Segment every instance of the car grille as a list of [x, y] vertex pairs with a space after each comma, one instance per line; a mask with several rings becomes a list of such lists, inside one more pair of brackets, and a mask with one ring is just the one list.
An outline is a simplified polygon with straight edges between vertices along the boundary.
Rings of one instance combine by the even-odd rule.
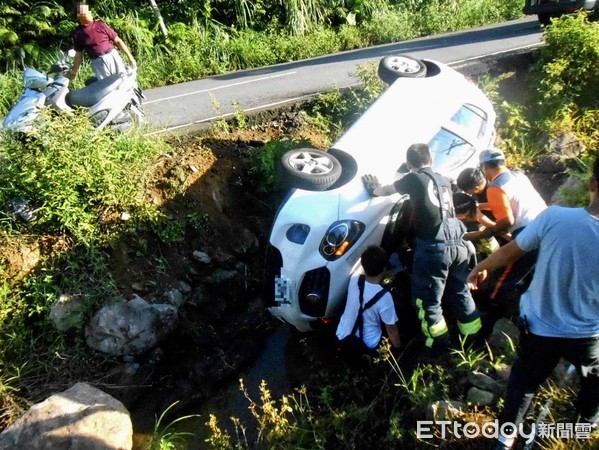
[[282, 257], [280, 251], [275, 247], [271, 245], [268, 245], [266, 259], [266, 263], [263, 287], [263, 297], [266, 307], [271, 307], [276, 306], [275, 299], [275, 277], [280, 276], [281, 275], [282, 261]]
[[[299, 291], [299, 304], [301, 312], [309, 316], [318, 317], [324, 316], [328, 301], [330, 278], [330, 273], [326, 266], [306, 272]], [[315, 301], [314, 294], [318, 296], [318, 301]]]

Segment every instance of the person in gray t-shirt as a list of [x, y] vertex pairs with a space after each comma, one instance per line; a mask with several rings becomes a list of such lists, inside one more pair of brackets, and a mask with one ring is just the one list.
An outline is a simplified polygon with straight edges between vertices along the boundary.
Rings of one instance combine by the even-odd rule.
[[[529, 289], [522, 295], [520, 309], [521, 331], [519, 356], [512, 368], [505, 405], [499, 419], [502, 424], [510, 423], [518, 425], [523, 421], [536, 390], [548, 377], [562, 357], [574, 366], [580, 378], [580, 389], [576, 406], [580, 415], [578, 422], [589, 423], [595, 429], [599, 420], [599, 156], [595, 162], [590, 182], [591, 202], [587, 208], [567, 208], [556, 206], [549, 207], [534, 220], [511, 242], [497, 251], [477, 265], [467, 278], [471, 288], [476, 289], [479, 282], [487, 276], [487, 272], [510, 264], [528, 252], [537, 249], [539, 253], [536, 271]], [[513, 447], [515, 435], [500, 436], [496, 449], [508, 449]]]

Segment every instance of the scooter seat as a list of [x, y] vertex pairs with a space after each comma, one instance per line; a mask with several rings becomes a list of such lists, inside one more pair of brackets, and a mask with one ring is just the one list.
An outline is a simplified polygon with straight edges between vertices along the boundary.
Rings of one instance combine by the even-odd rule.
[[68, 93], [66, 97], [66, 102], [71, 106], [75, 106], [90, 107], [96, 104], [109, 93], [117, 88], [124, 81], [125, 74], [117, 73], [97, 81], [79, 90], [73, 90]]

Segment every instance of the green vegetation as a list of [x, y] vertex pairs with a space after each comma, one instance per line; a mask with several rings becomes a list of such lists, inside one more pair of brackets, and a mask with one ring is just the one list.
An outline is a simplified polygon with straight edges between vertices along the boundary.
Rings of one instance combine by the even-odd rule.
[[[31, 402], [44, 398], [49, 391], [69, 387], [74, 380], [100, 380], [116, 362], [88, 350], [84, 344], [82, 328], [85, 320], [98, 305], [122, 297], [109, 268], [108, 249], [135, 233], [148, 232], [130, 245], [143, 256], [150, 246], [148, 235], [163, 243], [178, 243], [189, 230], [202, 230], [208, 222], [209, 214], [200, 210], [175, 219], [161, 205], [162, 198], [150, 198], [148, 191], [160, 158], [176, 159], [176, 152], [165, 142], [133, 133], [123, 134], [95, 130], [82, 113], [69, 116], [44, 115], [37, 133], [26, 139], [4, 136], [0, 144], [0, 204], [19, 196], [29, 201], [37, 220], [24, 223], [3, 212], [0, 219], [0, 428], [12, 422]], [[483, 353], [462, 348], [457, 350], [448, 366], [424, 364], [405, 368], [402, 360], [384, 352], [370, 373], [353, 373], [344, 366], [326, 365], [315, 356], [309, 362], [310, 376], [306, 378], [306, 387], [275, 401], [264, 383], [260, 388], [260, 401], [249, 400], [255, 424], [244, 424], [234, 418], [234, 434], [222, 429], [216, 416], [209, 418], [211, 448], [421, 448], [426, 444], [416, 438], [414, 424], [431, 402], [463, 397], [461, 381], [466, 367], [491, 373], [499, 363], [512, 361], [515, 347], [510, 340], [505, 349], [491, 349]], [[562, 68], [570, 66], [563, 58], [576, 53], [561, 52], [566, 42], [582, 38], [577, 47], [584, 48], [597, 35], [597, 24], [588, 23], [584, 14], [557, 21], [546, 33], [554, 33], [534, 70], [539, 98], [548, 98], [547, 108], [503, 103], [498, 93], [504, 80], [487, 80], [486, 87], [500, 114], [499, 136], [514, 165], [534, 168], [537, 160], [546, 154], [546, 148], [538, 144], [540, 136], [566, 130], [576, 134], [589, 149], [580, 155], [580, 164], [573, 168], [584, 178], [597, 146], [597, 96], [569, 95], [567, 104], [559, 104], [552, 88], [561, 83], [569, 89], [570, 83], [585, 82]], [[372, 65], [359, 69], [365, 85], [347, 92], [332, 91], [317, 98], [306, 112], [308, 123], [326, 133], [331, 141], [357, 117], [383, 89]], [[285, 150], [308, 143], [292, 138], [272, 141], [255, 156], [256, 175], [267, 193], [276, 187], [276, 161]], [[48, 320], [48, 310], [61, 294], [82, 295], [84, 308], [81, 317], [67, 331], [57, 331]], [[172, 170], [162, 173], [162, 194], [186, 202], [187, 172], [175, 163]], [[185, 448], [174, 425], [163, 426], [164, 415], [158, 420], [153, 448]], [[354, 6], [340, 5], [341, 10], [354, 11], [357, 25], [339, 25], [339, 35], [354, 43], [361, 39], [359, 29], [369, 26]], [[560, 419], [574, 421], [571, 397], [549, 390]], [[483, 422], [494, 418], [499, 407], [478, 408], [469, 406], [459, 420]], [[240, 2], [237, 11], [250, 25], [260, 20], [267, 12]], [[168, 272], [170, 262], [162, 255], [150, 257], [154, 272]], [[221, 131], [230, 133], [232, 126], [249, 127], [241, 111]], [[452, 448], [483, 448], [484, 441], [451, 441]], [[586, 204], [588, 197], [580, 188], [568, 196], [576, 204]], [[209, 14], [210, 4], [195, 4], [194, 14]], [[15, 255], [29, 261], [16, 272], [12, 263]], [[295, 26], [322, 30], [309, 21], [294, 21]], [[256, 442], [249, 442], [246, 433], [250, 426], [256, 429]], [[395, 29], [388, 16], [382, 16], [380, 26]], [[403, 6], [417, 9], [427, 2], [402, 2]], [[560, 65], [552, 65], [551, 50], [562, 58]], [[205, 60], [219, 64], [226, 58], [207, 56]], [[11, 77], [0, 77], [0, 83], [12, 84]], [[559, 449], [559, 443], [546, 443], [548, 449]], [[572, 28], [576, 38], [559, 30]], [[441, 27], [440, 21], [430, 21], [430, 26]], [[456, 9], [451, 19], [461, 16]], [[290, 32], [286, 37], [302, 35]], [[427, 443], [440, 444], [439, 439]]]
[[198, 416], [192, 415], [184, 416], [176, 419], [171, 422], [164, 424], [165, 417], [172, 408], [175, 407], [177, 402], [175, 402], [163, 411], [156, 421], [152, 435], [148, 444], [147, 445], [147, 450], [175, 450], [180, 448], [185, 445], [185, 438], [191, 433], [176, 431], [176, 425], [187, 420], [193, 419], [193, 418]]
[[[0, 370], [2, 374], [1, 411], [2, 425], [14, 419], [14, 406], [22, 403], [17, 396], [25, 388], [32, 399], [50, 387], [44, 383], [56, 383], [56, 373], [60, 373], [61, 381], [66, 386], [74, 380], [101, 377], [108, 359], [98, 355], [90, 355], [81, 335], [74, 339], [67, 333], [58, 332], [48, 319], [49, 310], [62, 294], [80, 296], [82, 309], [68, 326], [82, 332], [83, 322], [99, 303], [121, 298], [109, 271], [110, 263], [104, 248], [114, 239], [135, 226], [153, 225], [157, 210], [144, 200], [145, 190], [155, 158], [171, 150], [164, 142], [134, 134], [119, 134], [94, 129], [84, 112], [66, 116], [43, 114], [36, 130], [28, 137], [3, 135], [0, 143], [1, 165], [0, 205], [16, 198], [26, 200], [34, 213], [34, 221], [17, 220], [3, 210], [0, 214], [0, 305]], [[13, 264], [26, 257], [29, 263]], [[132, 220], [122, 220], [123, 214], [130, 216]]]

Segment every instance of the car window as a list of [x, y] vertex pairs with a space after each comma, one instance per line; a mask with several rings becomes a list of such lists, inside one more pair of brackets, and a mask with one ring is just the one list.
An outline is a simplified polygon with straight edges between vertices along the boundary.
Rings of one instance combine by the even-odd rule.
[[441, 128], [431, 140], [428, 144], [431, 151], [434, 163], [434, 169], [443, 171], [442, 169], [448, 170], [459, 166], [471, 157], [474, 152], [474, 148], [470, 143], [446, 129]]
[[487, 118], [486, 113], [476, 106], [467, 104], [469, 105], [463, 105], [454, 115], [451, 119], [453, 122], [469, 130], [474, 136], [479, 137], [483, 136], [486, 130]]

